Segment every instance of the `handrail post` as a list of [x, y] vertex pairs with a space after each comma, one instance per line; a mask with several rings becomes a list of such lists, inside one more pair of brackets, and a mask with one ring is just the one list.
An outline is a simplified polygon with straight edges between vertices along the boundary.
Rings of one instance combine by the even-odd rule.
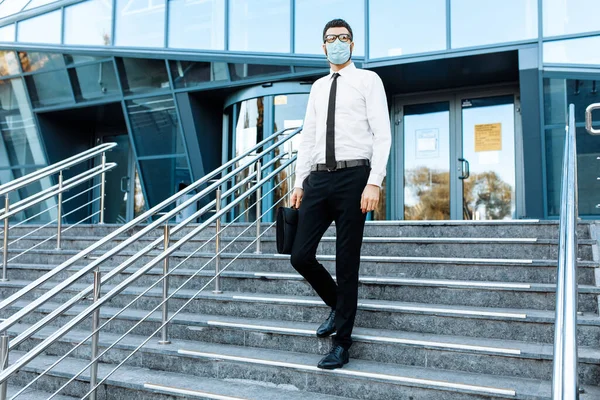
[[[216, 219], [216, 228], [215, 249], [216, 253], [215, 262], [215, 288], [212, 292], [216, 294], [221, 294], [223, 293], [220, 288], [220, 261], [221, 257], [220, 252], [221, 230], [221, 219], [220, 217]], [[219, 213], [221, 209], [221, 198], [222, 194], [220, 186], [216, 191], [216, 213]]]
[[57, 249], [60, 250], [61, 248], [61, 242], [62, 220], [62, 204], [63, 196], [62, 192], [63, 184], [63, 171], [61, 170], [59, 174], [59, 178], [58, 187], [59, 191], [58, 195], [57, 214]]
[[[9, 336], [4, 331], [0, 337], [0, 371], [4, 370], [8, 366], [9, 350]], [[6, 400], [7, 396], [7, 380], [0, 385], [0, 400]]]
[[[91, 400], [96, 400], [96, 391], [95, 386], [97, 385], [98, 373], [98, 360], [96, 360], [98, 353], [99, 332], [96, 332], [100, 323], [100, 308], [97, 308], [92, 315], [92, 332], [93, 334], [91, 344], [91, 357], [92, 363], [90, 369], [90, 387], [92, 391], [89, 398]], [[94, 279], [93, 288], [93, 302], [95, 303], [99, 301], [101, 289], [101, 273], [98, 269], [93, 272]]]
[[[162, 318], [161, 339], [158, 343], [162, 345], [170, 344], [171, 342], [168, 338], [168, 327], [167, 323], [168, 317], [168, 300], [167, 300], [169, 288], [169, 257], [166, 257], [163, 261], [163, 291]], [[167, 221], [164, 227], [164, 251], [168, 250], [170, 239], [170, 228]]]
[[[9, 219], [7, 216], [4, 220], [4, 226], [3, 249], [3, 255], [2, 276], [0, 282], [4, 282], [8, 281], [7, 275], [8, 255], [8, 246], [9, 224]], [[6, 214], [8, 213], [10, 204], [9, 194], [7, 193], [5, 196], [5, 205], [4, 209]]]
[[[261, 199], [262, 195], [262, 189], [259, 185], [256, 192], [257, 201], [256, 202], [256, 249], [255, 254], [261, 254], [261, 225], [262, 203]], [[256, 164], [256, 179], [257, 185], [261, 181], [262, 171], [261, 163], [259, 160]]]
[[[100, 211], [99, 224], [104, 224], [105, 194], [105, 181], [106, 173], [102, 171], [101, 176], [101, 180], [100, 201]], [[104, 151], [102, 154], [102, 169], [104, 169], [106, 164], [106, 154]]]

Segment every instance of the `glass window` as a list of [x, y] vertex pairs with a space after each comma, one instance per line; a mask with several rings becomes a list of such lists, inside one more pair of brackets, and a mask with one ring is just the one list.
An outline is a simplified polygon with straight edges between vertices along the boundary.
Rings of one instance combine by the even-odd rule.
[[125, 92], [129, 94], [149, 92], [170, 87], [165, 60], [124, 58], [116, 60], [119, 66], [122, 85]]
[[219, 81], [223, 81], [228, 80], [227, 63], [217, 62], [214, 63], [206, 62], [170, 61], [171, 75], [174, 82], [175, 88], [193, 87], [205, 83]]
[[194, 0], [171, 0], [169, 3], [169, 20], [168, 47], [178, 48], [220, 50], [224, 50], [225, 46], [225, 0], [206, 0], [202, 1]]
[[14, 42], [16, 39], [16, 26], [15, 24], [11, 24], [0, 28], [0, 42]]
[[590, 49], [597, 49], [600, 45], [600, 36], [589, 37], [576, 39], [547, 42], [543, 44], [543, 59], [544, 63], [570, 64], [595, 65], [600, 65], [600, 54], [596, 51], [590, 51]]
[[507, 0], [494, 2], [477, 0], [451, 0], [451, 34], [452, 48], [468, 47], [533, 39], [538, 37], [538, 19], [537, 0]]
[[9, 0], [7, 1], [3, 1], [0, 5], [0, 19], [10, 15], [20, 12], [23, 8], [30, 0]]
[[291, 73], [291, 69], [290, 66], [267, 65], [251, 64], [229, 64], [231, 79], [235, 81], [236, 80], [246, 79], [255, 77], [271, 75], [284, 74]]
[[111, 45], [112, 23], [112, 2], [107, 2], [103, 0], [93, 0], [67, 7], [65, 10], [65, 26], [64, 43], [75, 45], [94, 45], [98, 46]]
[[0, 75], [3, 76], [18, 74], [19, 72], [19, 63], [15, 51], [0, 51]]
[[191, 183], [191, 176], [187, 161], [185, 157], [177, 157], [173, 158], [148, 159], [139, 161], [140, 165], [142, 178], [149, 205], [149, 207], [153, 207], [177, 192], [178, 188], [181, 183], [188, 185]]
[[164, 47], [165, 17], [165, 0], [117, 0], [116, 32], [115, 45], [120, 46], [151, 47]]
[[229, 24], [229, 50], [237, 51], [268, 52], [286, 53], [290, 52], [290, 0], [264, 0], [260, 1], [250, 0], [229, 0], [230, 19]]
[[34, 107], [40, 107], [72, 102], [73, 100], [70, 81], [66, 70], [56, 71], [31, 75], [25, 77], [31, 98]]
[[31, 0], [24, 9], [25, 10], [27, 10], [42, 6], [56, 2], [57, 0]]
[[353, 54], [357, 56], [364, 56], [365, 41], [364, 12], [364, 0], [297, 0], [295, 7], [295, 53], [306, 54], [324, 54], [322, 49], [323, 39], [323, 29], [326, 23], [332, 19], [341, 18], [347, 21], [352, 28], [354, 36], [355, 45]]
[[543, 0], [543, 30], [544, 36], [554, 36], [596, 31], [600, 30], [600, 26], [598, 22], [598, 16], [600, 13], [600, 3], [596, 0], [579, 0], [575, 2], [564, 0]]
[[62, 13], [60, 9], [52, 12], [18, 22], [17, 33], [17, 41], [20, 42], [38, 43], [53, 44], [61, 44], [61, 35]]
[[32, 72], [52, 69], [63, 68], [65, 67], [65, 61], [63, 55], [58, 53], [23, 52], [19, 52], [19, 57], [21, 62], [22, 68], [24, 72]]
[[185, 154], [174, 101], [171, 96], [156, 97], [127, 101], [127, 107], [137, 153], [139, 157], [162, 155]]
[[[600, 81], [568, 79], [544, 79], [545, 125], [552, 125], [559, 124], [564, 127], [567, 122], [567, 113], [568, 105], [575, 104], [575, 115], [576, 123], [585, 123], [585, 110], [590, 104], [600, 102]], [[600, 121], [600, 113], [593, 113], [594, 119]]]
[[369, 2], [370, 33], [369, 58], [391, 57], [417, 53], [422, 53], [442, 50], [446, 49], [446, 0], [432, 0], [425, 2], [417, 2], [410, 0], [378, 0]]
[[119, 95], [120, 91], [118, 85], [115, 70], [112, 62], [104, 62], [104, 63], [82, 66], [70, 70], [71, 77], [73, 82], [76, 99], [80, 101], [92, 100], [110, 96]]
[[64, 56], [66, 64], [68, 65], [72, 65], [77, 64], [88, 62], [104, 60], [108, 59], [108, 57], [100, 57], [85, 55], [77, 55], [65, 54]]

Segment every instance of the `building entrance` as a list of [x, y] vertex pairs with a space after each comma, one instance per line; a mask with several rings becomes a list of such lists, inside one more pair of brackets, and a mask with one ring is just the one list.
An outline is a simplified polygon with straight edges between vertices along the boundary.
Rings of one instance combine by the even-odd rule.
[[514, 219], [518, 217], [518, 210], [520, 151], [520, 120], [518, 116], [518, 99], [514, 92], [500, 92], [485, 94], [470, 93], [424, 98], [400, 98], [396, 100], [396, 139], [398, 154], [393, 160], [395, 192], [396, 201], [392, 209], [393, 219], [418, 220], [493, 220]]

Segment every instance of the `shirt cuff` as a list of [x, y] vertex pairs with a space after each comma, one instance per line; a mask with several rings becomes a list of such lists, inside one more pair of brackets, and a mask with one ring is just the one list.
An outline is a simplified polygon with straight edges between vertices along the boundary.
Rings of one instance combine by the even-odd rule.
[[297, 177], [295, 181], [294, 188], [304, 189], [303, 188], [303, 182], [305, 178], [306, 177]]
[[372, 172], [371, 172], [369, 177], [368, 180], [367, 184], [373, 185], [377, 186], [381, 188], [383, 180], [385, 177], [385, 175], [376, 174]]

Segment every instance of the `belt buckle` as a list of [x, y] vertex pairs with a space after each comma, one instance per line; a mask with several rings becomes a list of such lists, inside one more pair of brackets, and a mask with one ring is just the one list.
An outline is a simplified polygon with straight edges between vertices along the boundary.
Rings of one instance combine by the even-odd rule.
[[335, 167], [331, 169], [332, 168], [327, 168], [327, 172], [333, 172], [337, 170], [337, 166]]

